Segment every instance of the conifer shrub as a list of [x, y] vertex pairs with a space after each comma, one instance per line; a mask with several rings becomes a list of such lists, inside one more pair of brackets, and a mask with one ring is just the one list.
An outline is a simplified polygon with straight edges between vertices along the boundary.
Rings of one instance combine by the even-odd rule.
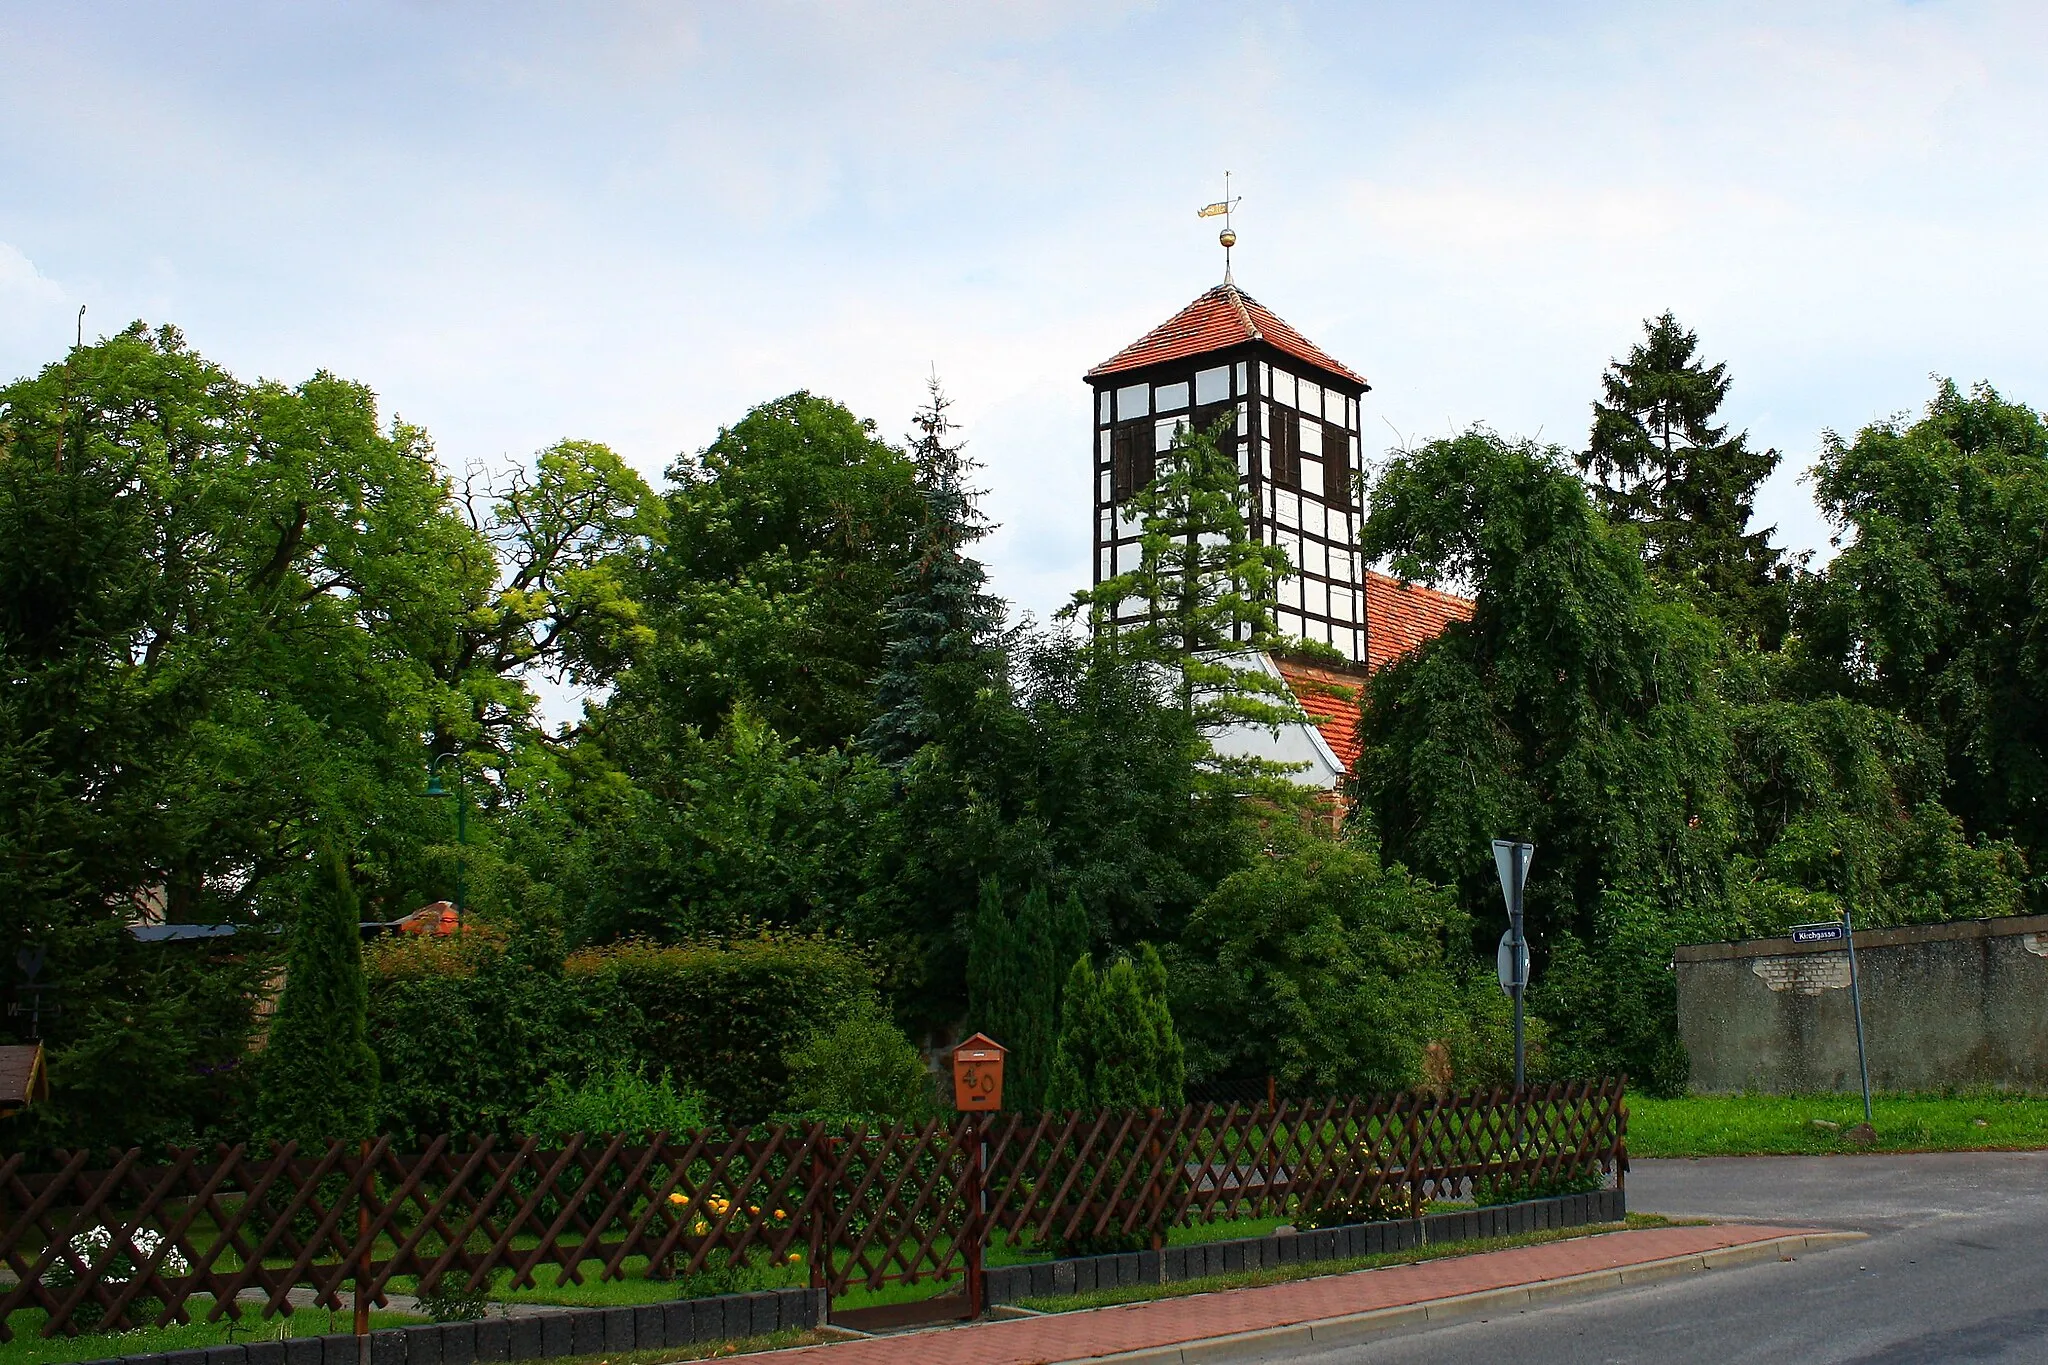
[[368, 1136], [376, 1129], [379, 1064], [367, 1035], [367, 991], [361, 958], [358, 903], [347, 862], [331, 844], [320, 851], [317, 885], [302, 905], [291, 934], [285, 987], [260, 1065], [256, 1124], [262, 1136], [306, 1142]]

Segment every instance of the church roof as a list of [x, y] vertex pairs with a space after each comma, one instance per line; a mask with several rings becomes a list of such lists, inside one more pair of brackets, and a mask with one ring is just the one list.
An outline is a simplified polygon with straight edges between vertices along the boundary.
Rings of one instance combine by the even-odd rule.
[[1374, 571], [1368, 571], [1365, 582], [1367, 627], [1368, 667], [1376, 668], [1392, 662], [1439, 635], [1454, 621], [1469, 620], [1474, 610], [1473, 601], [1416, 583], [1403, 581]]
[[1443, 632], [1453, 621], [1470, 619], [1473, 602], [1420, 584], [1402, 581], [1376, 572], [1368, 572], [1366, 580], [1368, 661], [1364, 664], [1336, 664], [1294, 656], [1276, 656], [1274, 662], [1294, 695], [1346, 771], [1354, 771], [1362, 749], [1357, 729], [1362, 688], [1371, 671], [1394, 661]]
[[1365, 379], [1318, 348], [1293, 327], [1228, 281], [1203, 293], [1174, 316], [1087, 373], [1087, 378], [1094, 379], [1193, 356], [1252, 341], [1262, 341], [1297, 359], [1362, 387], [1370, 387]]

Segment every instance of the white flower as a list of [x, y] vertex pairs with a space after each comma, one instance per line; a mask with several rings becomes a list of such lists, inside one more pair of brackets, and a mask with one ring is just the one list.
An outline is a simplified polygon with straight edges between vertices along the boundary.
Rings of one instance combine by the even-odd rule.
[[[161, 1233], [150, 1228], [137, 1228], [128, 1237], [126, 1247], [107, 1264], [101, 1276], [102, 1283], [125, 1284], [140, 1265], [153, 1256], [164, 1239]], [[69, 1241], [71, 1256], [81, 1267], [88, 1268], [98, 1263], [114, 1242], [114, 1234], [107, 1226], [100, 1225], [75, 1235]], [[182, 1275], [189, 1272], [189, 1262], [175, 1247], [167, 1251], [156, 1271], [162, 1275]], [[60, 1261], [58, 1268], [69, 1271]]]

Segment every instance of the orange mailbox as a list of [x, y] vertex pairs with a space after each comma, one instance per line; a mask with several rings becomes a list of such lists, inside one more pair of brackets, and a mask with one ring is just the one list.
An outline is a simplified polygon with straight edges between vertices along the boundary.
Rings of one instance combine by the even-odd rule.
[[993, 1111], [1001, 1108], [1004, 1061], [1007, 1050], [984, 1034], [977, 1033], [958, 1045], [953, 1054], [955, 1109], [963, 1111]]

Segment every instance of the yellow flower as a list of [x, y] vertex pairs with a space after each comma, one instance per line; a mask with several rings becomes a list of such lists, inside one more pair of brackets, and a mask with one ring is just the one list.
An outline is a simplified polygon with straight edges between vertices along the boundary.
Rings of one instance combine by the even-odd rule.
[[679, 1192], [670, 1193], [669, 1199], [672, 1204], [680, 1206], [689, 1204], [689, 1198]]
[[692, 1224], [692, 1232], [696, 1235], [704, 1235], [708, 1230], [708, 1225], [701, 1217]]
[[772, 1216], [777, 1219], [783, 1219], [787, 1217], [786, 1211], [781, 1209], [775, 1209]]
[[755, 1205], [748, 1205], [748, 1211], [750, 1215], [758, 1215], [760, 1211], [759, 1207]]
[[787, 1260], [791, 1264], [801, 1263], [801, 1254], [793, 1251], [788, 1254]]

